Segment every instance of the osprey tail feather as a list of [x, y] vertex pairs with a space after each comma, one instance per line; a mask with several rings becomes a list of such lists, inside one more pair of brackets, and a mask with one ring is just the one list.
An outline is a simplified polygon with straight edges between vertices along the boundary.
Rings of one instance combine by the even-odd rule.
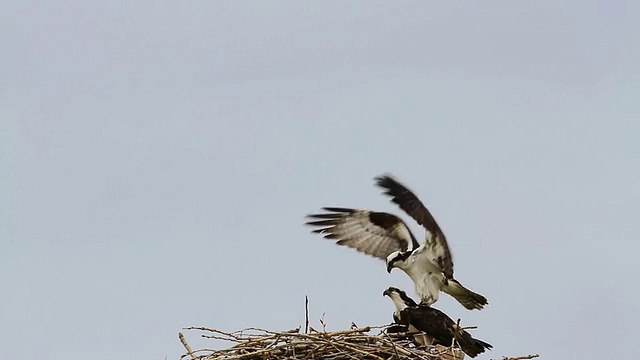
[[492, 345], [477, 339], [473, 338], [468, 332], [464, 331], [458, 340], [458, 343], [463, 351], [472, 358], [476, 357], [477, 355], [482, 353], [486, 350], [492, 348]]
[[470, 310], [474, 310], [475, 309], [479, 310], [489, 303], [488, 302], [487, 299], [483, 296], [472, 291], [464, 287], [461, 283], [454, 279], [448, 279], [447, 284], [443, 285], [442, 290], [453, 297], [461, 304], [466, 308]]

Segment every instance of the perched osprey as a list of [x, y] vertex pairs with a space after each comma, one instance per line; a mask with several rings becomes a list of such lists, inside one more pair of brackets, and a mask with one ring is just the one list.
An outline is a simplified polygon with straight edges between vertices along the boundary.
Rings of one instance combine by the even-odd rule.
[[[451, 346], [454, 337], [464, 353], [473, 358], [487, 349], [491, 349], [492, 345], [472, 337], [467, 331], [463, 330], [448, 316], [440, 310], [424, 305], [417, 305], [405, 292], [394, 287], [391, 287], [383, 292], [383, 296], [389, 296], [396, 306], [396, 310], [393, 315], [395, 323], [402, 326], [411, 333], [419, 333], [414, 335], [414, 340], [422, 346], [439, 344], [445, 346]], [[396, 328], [395, 331], [400, 330]]]
[[434, 218], [422, 203], [410, 190], [387, 174], [374, 179], [377, 185], [384, 189], [384, 193], [390, 196], [392, 201], [424, 227], [426, 234], [425, 244], [420, 245], [406, 224], [398, 217], [388, 213], [359, 209], [332, 207], [323, 208], [327, 213], [308, 215], [307, 225], [317, 227], [312, 232], [324, 235], [325, 239], [338, 239], [337, 244], [347, 246], [369, 255], [386, 261], [388, 273], [394, 268], [402, 269], [414, 282], [416, 292], [420, 297], [422, 304], [431, 305], [438, 300], [440, 290], [453, 297], [467, 309], [481, 309], [488, 303], [485, 297], [466, 288], [453, 277], [453, 263], [451, 253], [444, 234]]

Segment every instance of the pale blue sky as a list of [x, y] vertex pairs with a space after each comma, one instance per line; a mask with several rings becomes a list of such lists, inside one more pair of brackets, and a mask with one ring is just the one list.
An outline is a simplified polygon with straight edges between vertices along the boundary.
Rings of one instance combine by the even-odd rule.
[[[389, 171], [415, 191], [439, 220], [452, 246], [457, 278], [491, 301], [486, 310], [469, 312], [445, 294], [435, 306], [469, 325], [478, 325], [473, 335], [495, 346], [479, 360], [539, 352], [546, 359], [628, 358], [637, 337], [640, 308], [636, 255], [638, 251], [640, 95], [640, 4], [629, 1], [487, 1], [483, 3], [407, 1], [189, 1], [59, 1], [6, 1], [0, 14], [0, 184], [0, 282], [3, 288], [0, 315], [0, 359], [176, 359], [183, 351], [176, 334], [183, 327], [195, 325], [235, 330], [250, 326], [289, 329], [304, 323], [304, 295], [310, 295], [312, 321], [324, 314], [330, 330], [391, 322], [392, 303], [381, 294], [390, 284], [406, 289], [414, 298], [411, 281], [402, 272], [386, 273], [384, 263], [310, 234], [303, 216], [324, 206], [350, 206], [402, 213], [374, 188], [372, 178]], [[195, 348], [208, 344], [186, 333]], [[409, 222], [420, 238], [421, 228]]]

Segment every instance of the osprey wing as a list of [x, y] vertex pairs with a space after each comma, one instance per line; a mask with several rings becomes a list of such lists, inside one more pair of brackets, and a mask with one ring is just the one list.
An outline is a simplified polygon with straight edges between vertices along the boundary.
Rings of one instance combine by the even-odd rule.
[[451, 318], [437, 309], [422, 305], [420, 306], [406, 308], [402, 312], [403, 317], [408, 319], [409, 323], [419, 330], [424, 332], [433, 337], [436, 343], [447, 346], [450, 345], [452, 340], [455, 335], [456, 325]]
[[443, 232], [432, 215], [415, 194], [402, 184], [389, 175], [382, 175], [374, 179], [377, 185], [384, 189], [384, 194], [390, 196], [392, 201], [408, 214], [430, 233], [426, 246], [432, 261], [440, 267], [447, 278], [453, 278], [453, 262], [451, 253], [445, 236]]
[[434, 338], [435, 343], [445, 346], [450, 346], [455, 336], [458, 343], [463, 351], [472, 358], [492, 348], [492, 345], [480, 340], [474, 338], [466, 331], [458, 327], [456, 323], [447, 315], [438, 309], [422, 305], [415, 307], [410, 307], [403, 310], [403, 316], [408, 317], [409, 323], [419, 330], [424, 332]]
[[418, 243], [405, 223], [398, 216], [382, 212], [375, 212], [367, 210], [332, 207], [324, 207], [325, 213], [307, 215], [308, 220], [305, 224], [316, 228], [311, 232], [322, 235], [326, 238], [338, 240], [337, 244], [353, 248], [360, 252], [385, 260], [393, 251], [410, 251], [418, 247]]

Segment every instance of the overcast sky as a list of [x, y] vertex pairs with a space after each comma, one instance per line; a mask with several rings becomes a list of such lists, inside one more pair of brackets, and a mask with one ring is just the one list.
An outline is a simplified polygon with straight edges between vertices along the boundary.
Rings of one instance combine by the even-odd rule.
[[[303, 225], [305, 215], [327, 205], [368, 208], [402, 214], [419, 238], [424, 237], [420, 228], [375, 189], [372, 178], [388, 171], [418, 194], [448, 235], [458, 280], [489, 299], [490, 305], [482, 311], [468, 311], [444, 293], [434, 306], [477, 328], [473, 335], [495, 346], [479, 360], [540, 352], [544, 359], [628, 358], [635, 347], [640, 317], [637, 256], [640, 203], [640, 28], [638, 3], [626, 1], [485, 1], [481, 2], [373, 1], [57, 1], [6, 1], [0, 14], [0, 284], [0, 359], [177, 359], [184, 351], [176, 336], [182, 327], [195, 325], [235, 330], [254, 325], [282, 331], [304, 324], [304, 295], [310, 296], [312, 326], [324, 314], [329, 330], [389, 323], [394, 306], [381, 292], [390, 285], [401, 287], [416, 299], [410, 279], [399, 270], [387, 275], [384, 263], [311, 234]], [[212, 346], [192, 333], [184, 333], [194, 348]]]

